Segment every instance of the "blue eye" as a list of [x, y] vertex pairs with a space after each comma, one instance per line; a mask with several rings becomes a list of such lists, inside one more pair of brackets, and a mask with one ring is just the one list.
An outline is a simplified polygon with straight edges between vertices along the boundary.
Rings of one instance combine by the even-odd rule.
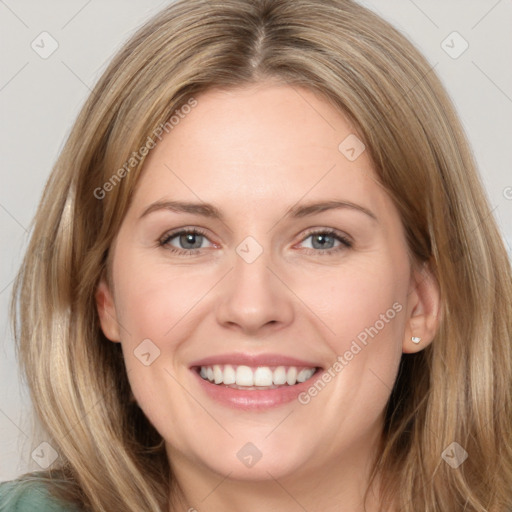
[[[194, 229], [184, 229], [179, 231], [166, 234], [159, 242], [159, 245], [167, 248], [172, 252], [187, 254], [197, 253], [196, 249], [202, 249], [203, 240], [206, 239], [206, 234], [195, 227]], [[170, 242], [176, 238], [181, 247], [177, 247]]]
[[[311, 248], [307, 248], [309, 252], [311, 249], [313, 253], [328, 254], [336, 253], [342, 250], [352, 247], [352, 242], [346, 237], [331, 229], [324, 229], [311, 232], [303, 239], [302, 243], [311, 238]], [[338, 242], [339, 246], [334, 246]]]
[[[204, 248], [203, 243], [208, 240], [206, 233], [197, 228], [185, 229], [167, 233], [158, 241], [158, 245], [165, 248], [171, 252], [181, 255], [197, 255], [201, 253]], [[310, 247], [306, 247], [308, 253], [319, 254], [333, 254], [352, 247], [353, 245], [350, 239], [343, 235], [332, 229], [320, 229], [322, 230], [310, 231], [302, 240], [301, 244], [310, 238], [312, 241]]]

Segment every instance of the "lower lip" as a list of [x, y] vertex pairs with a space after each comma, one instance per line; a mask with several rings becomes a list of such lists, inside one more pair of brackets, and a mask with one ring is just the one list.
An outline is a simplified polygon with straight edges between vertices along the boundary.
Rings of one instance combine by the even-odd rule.
[[207, 395], [214, 400], [232, 408], [247, 410], [267, 409], [283, 405], [296, 400], [299, 394], [307, 390], [318, 378], [321, 373], [320, 369], [307, 381], [290, 386], [285, 385], [274, 389], [262, 390], [246, 390], [236, 389], [223, 385], [216, 385], [207, 380], [203, 379], [195, 369], [191, 370], [198, 380], [200, 385]]

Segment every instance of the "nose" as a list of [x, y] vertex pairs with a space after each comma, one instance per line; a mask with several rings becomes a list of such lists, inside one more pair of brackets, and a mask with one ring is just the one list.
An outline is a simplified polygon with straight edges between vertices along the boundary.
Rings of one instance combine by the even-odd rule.
[[249, 263], [236, 253], [234, 260], [234, 267], [225, 278], [217, 291], [218, 295], [218, 305], [216, 311], [217, 320], [223, 327], [238, 331], [247, 335], [268, 335], [289, 325], [294, 319], [293, 292], [285, 285], [286, 281], [272, 265], [270, 259], [265, 251], [254, 261]]

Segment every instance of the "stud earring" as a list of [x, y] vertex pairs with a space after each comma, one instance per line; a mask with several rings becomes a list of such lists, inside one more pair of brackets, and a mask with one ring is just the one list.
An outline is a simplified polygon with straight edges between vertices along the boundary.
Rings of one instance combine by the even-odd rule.
[[412, 342], [416, 344], [419, 344], [421, 340], [421, 338], [419, 337], [414, 336], [412, 337], [411, 338]]

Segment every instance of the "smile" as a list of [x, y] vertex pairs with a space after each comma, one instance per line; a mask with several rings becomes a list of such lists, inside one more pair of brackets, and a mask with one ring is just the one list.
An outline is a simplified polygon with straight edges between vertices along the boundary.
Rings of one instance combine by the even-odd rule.
[[294, 386], [310, 379], [317, 371], [316, 367], [279, 366], [275, 367], [267, 366], [261, 366], [253, 367], [245, 365], [217, 364], [206, 366], [200, 366], [198, 370], [201, 377], [209, 382], [220, 386], [222, 385], [230, 387], [234, 389], [257, 390], [275, 389], [281, 386]]
[[198, 392], [204, 396], [226, 407], [247, 411], [261, 411], [281, 406], [297, 400], [298, 395], [312, 385], [312, 381], [320, 378], [324, 368], [314, 359], [300, 359], [282, 354], [271, 354], [225, 353], [210, 356], [191, 362], [189, 368], [198, 386]]

